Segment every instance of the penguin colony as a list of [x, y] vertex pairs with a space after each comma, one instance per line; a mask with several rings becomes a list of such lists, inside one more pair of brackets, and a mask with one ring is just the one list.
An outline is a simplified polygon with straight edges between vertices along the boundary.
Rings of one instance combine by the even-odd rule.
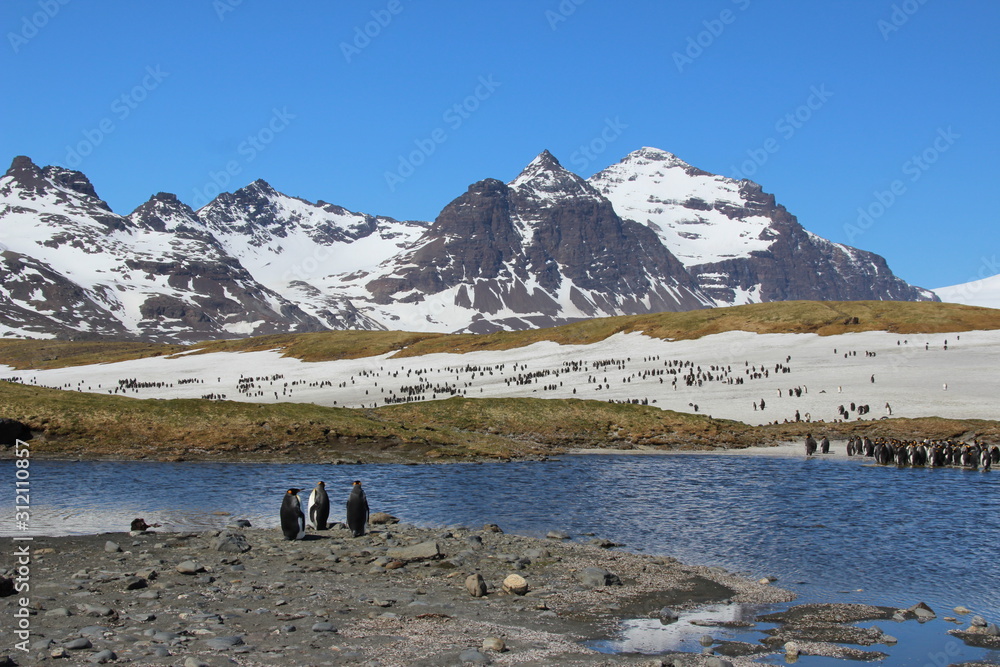
[[[373, 358], [367, 368], [358, 368], [356, 361], [349, 372], [331, 377], [296, 377], [282, 373], [232, 373], [227, 378], [188, 376], [172, 380], [130, 377], [96, 383], [85, 379], [61, 383], [58, 389], [161, 398], [192, 397], [190, 385], [195, 385], [202, 399], [259, 402], [310, 402], [337, 407], [368, 408], [445, 399], [456, 396], [470, 397], [525, 396], [592, 399], [640, 405], [669, 404], [669, 408], [711, 414], [718, 408], [720, 384], [740, 388], [729, 395], [745, 397], [745, 408], [759, 414], [760, 423], [844, 421], [880, 418], [871, 414], [870, 403], [885, 407], [885, 417], [893, 414], [887, 401], [871, 393], [882, 393], [869, 365], [886, 358], [883, 350], [833, 348], [829, 363], [843, 368], [845, 375], [812, 390], [802, 381], [780, 382], [777, 377], [803, 379], [810, 369], [792, 365], [792, 357], [783, 351], [771, 359], [752, 358], [741, 342], [719, 349], [710, 362], [652, 354], [634, 357], [626, 354], [595, 358], [550, 360], [544, 357], [495, 363], [464, 363], [460, 365], [422, 365], [422, 358]], [[893, 357], [888, 368], [911, 365], [927, 355], [950, 354], [948, 340], [931, 342], [899, 339], [893, 341], [903, 354]], [[47, 386], [36, 376], [16, 376], [3, 379], [35, 386]], [[710, 389], [715, 399], [709, 405], [700, 395]], [[824, 395], [822, 410], [816, 404], [820, 396]], [[809, 408], [797, 410], [808, 401]]]
[[[328, 522], [330, 511], [329, 499], [324, 482], [320, 481], [310, 494], [305, 513], [302, 509], [302, 504], [298, 495], [302, 489], [292, 487], [285, 492], [279, 512], [281, 531], [286, 540], [304, 540], [307, 526], [318, 531], [326, 530], [331, 526]], [[346, 505], [347, 524], [354, 537], [364, 536], [369, 518], [369, 506], [360, 481], [354, 481], [352, 489]]]
[[951, 441], [908, 441], [880, 438], [873, 440], [867, 437], [853, 436], [847, 442], [847, 455], [872, 458], [878, 465], [891, 465], [917, 467], [959, 467], [967, 469], [990, 471], [993, 464], [1000, 464], [1000, 447], [976, 441], [969, 443]]

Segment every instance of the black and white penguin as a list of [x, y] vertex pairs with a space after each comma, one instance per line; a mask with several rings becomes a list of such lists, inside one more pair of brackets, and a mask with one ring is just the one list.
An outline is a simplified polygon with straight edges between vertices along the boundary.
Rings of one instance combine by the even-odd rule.
[[280, 510], [280, 520], [282, 532], [286, 540], [300, 540], [304, 538], [305, 534], [305, 519], [298, 496], [300, 489], [292, 488], [287, 490], [282, 502]]
[[315, 488], [311, 491], [307, 504], [307, 525], [316, 530], [326, 530], [330, 511], [329, 499], [326, 491], [324, 482], [320, 480]]
[[360, 481], [354, 481], [351, 493], [347, 502], [346, 515], [348, 526], [354, 537], [364, 536], [365, 532], [365, 528], [369, 515], [369, 507], [365, 493], [362, 488]]

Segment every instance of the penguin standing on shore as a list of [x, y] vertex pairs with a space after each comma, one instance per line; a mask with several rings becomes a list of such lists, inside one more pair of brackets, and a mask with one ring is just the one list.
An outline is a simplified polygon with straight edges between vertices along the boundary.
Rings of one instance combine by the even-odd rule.
[[282, 502], [280, 510], [280, 522], [283, 535], [286, 540], [300, 540], [304, 538], [305, 534], [305, 519], [298, 496], [300, 489], [292, 488], [287, 490]]
[[365, 528], [369, 515], [369, 507], [365, 493], [362, 488], [360, 481], [354, 481], [351, 493], [347, 502], [346, 515], [348, 526], [354, 537], [364, 536], [365, 532]]
[[324, 482], [320, 481], [310, 494], [307, 504], [307, 525], [316, 530], [326, 530], [330, 511], [329, 499], [326, 491]]

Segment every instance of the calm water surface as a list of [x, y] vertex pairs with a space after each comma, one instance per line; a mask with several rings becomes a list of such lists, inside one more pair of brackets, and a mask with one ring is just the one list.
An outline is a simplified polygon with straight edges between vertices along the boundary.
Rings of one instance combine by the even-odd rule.
[[[343, 507], [353, 479], [362, 479], [373, 511], [386, 511], [416, 525], [479, 525], [493, 521], [509, 532], [540, 536], [555, 528], [579, 537], [588, 532], [626, 545], [629, 550], [673, 556], [685, 562], [720, 566], [756, 577], [773, 575], [803, 601], [856, 602], [906, 607], [925, 600], [940, 616], [929, 624], [879, 622], [884, 631], [901, 639], [897, 648], [872, 647], [892, 654], [886, 664], [943, 666], [971, 659], [999, 660], [1000, 655], [968, 648], [943, 632], [955, 626], [940, 619], [961, 603], [993, 622], [1000, 622], [1000, 581], [996, 548], [1000, 539], [1000, 470], [985, 473], [953, 469], [903, 469], [866, 465], [860, 460], [753, 457], [708, 454], [675, 456], [581, 456], [546, 462], [435, 465], [429, 466], [31, 461], [31, 531], [40, 535], [126, 531], [130, 520], [140, 516], [175, 530], [221, 527], [234, 518], [248, 518], [256, 527], [275, 527], [282, 494], [288, 487], [310, 488], [323, 479], [334, 503], [332, 520], [343, 520]], [[660, 651], [676, 645], [695, 651], [694, 640], [703, 634], [756, 641], [761, 635], [704, 629], [684, 623], [664, 628], [637, 620], [620, 641], [601, 643], [602, 650]], [[13, 515], [14, 463], [3, 461], [0, 467], [9, 483], [0, 484], [0, 536], [17, 534]], [[729, 607], [704, 609], [704, 618], [724, 620], [745, 612]], [[806, 657], [798, 662], [815, 666], [830, 660]]]

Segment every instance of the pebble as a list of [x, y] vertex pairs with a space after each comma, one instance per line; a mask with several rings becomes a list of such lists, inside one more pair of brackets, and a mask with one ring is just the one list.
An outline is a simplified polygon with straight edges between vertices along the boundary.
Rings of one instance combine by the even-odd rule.
[[91, 648], [93, 646], [90, 640], [84, 637], [80, 637], [65, 643], [64, 648], [71, 650], [81, 650]]
[[105, 543], [104, 550], [107, 552], [112, 553], [121, 552], [122, 550], [119, 544], [112, 541], [108, 541]]

